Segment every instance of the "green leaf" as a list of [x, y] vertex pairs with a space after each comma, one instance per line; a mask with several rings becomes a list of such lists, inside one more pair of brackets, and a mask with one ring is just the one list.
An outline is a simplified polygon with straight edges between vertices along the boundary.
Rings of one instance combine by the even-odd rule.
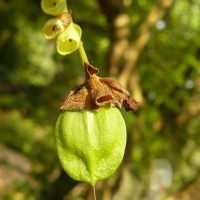
[[81, 28], [77, 25], [73, 23], [72, 23], [69, 27], [65, 29], [65, 31], [61, 33], [58, 37], [56, 41], [56, 45], [58, 53], [62, 55], [66, 55], [71, 53], [75, 51], [79, 48], [81, 41], [81, 36], [82, 32]]
[[126, 144], [126, 128], [124, 120], [119, 110], [116, 108], [103, 107], [96, 111], [63, 111], [61, 112], [57, 121], [55, 132], [55, 137], [58, 155], [62, 165], [65, 171], [74, 179], [80, 181], [86, 182], [94, 186], [98, 180], [102, 180], [112, 175], [115, 171], [121, 162], [123, 157]]
[[68, 11], [66, 5], [66, 0], [42, 0], [41, 3], [42, 10], [47, 14], [55, 16], [59, 15], [65, 11]]

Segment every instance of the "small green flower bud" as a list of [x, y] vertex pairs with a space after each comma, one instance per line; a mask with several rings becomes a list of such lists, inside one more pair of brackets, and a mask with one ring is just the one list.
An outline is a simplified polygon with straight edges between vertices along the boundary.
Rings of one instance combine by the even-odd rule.
[[47, 14], [55, 16], [60, 15], [62, 12], [67, 11], [66, 2], [66, 0], [42, 0], [41, 3], [42, 10]]
[[56, 37], [63, 31], [64, 31], [64, 27], [65, 28], [62, 21], [60, 19], [54, 18], [49, 20], [48, 20], [44, 26], [43, 28], [43, 32], [46, 39], [52, 39]]
[[86, 182], [94, 186], [98, 180], [102, 180], [112, 175], [115, 171], [121, 162], [123, 157], [126, 143], [126, 128], [124, 120], [119, 110], [115, 107], [112, 108], [108, 107], [102, 107], [97, 110], [77, 111], [62, 111], [60, 114], [56, 124], [55, 135], [55, 139], [59, 158], [64, 169], [73, 179], [80, 181]]
[[81, 36], [82, 32], [81, 28], [77, 25], [73, 23], [71, 23], [69, 27], [64, 30], [57, 38], [56, 43], [57, 50], [59, 54], [64, 55], [65, 55], [69, 54], [78, 49], [81, 42]]

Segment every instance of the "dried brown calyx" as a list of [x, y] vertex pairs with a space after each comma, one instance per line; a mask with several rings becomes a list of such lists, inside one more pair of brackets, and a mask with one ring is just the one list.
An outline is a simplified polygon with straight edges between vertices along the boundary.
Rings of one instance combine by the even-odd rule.
[[106, 78], [98, 77], [97, 74], [99, 70], [96, 68], [87, 63], [84, 63], [85, 69], [86, 79], [84, 83], [69, 92], [64, 101], [60, 106], [60, 110], [94, 110], [100, 108], [101, 106], [108, 105], [112, 107], [112, 106], [116, 106], [121, 109], [123, 107], [124, 107], [126, 111], [134, 111], [138, 109], [139, 103], [134, 100], [129, 94], [121, 85], [120, 83], [115, 80], [110, 78]]
[[63, 25], [67, 28], [72, 22], [72, 17], [70, 12], [65, 12], [61, 14], [58, 18], [62, 21]]

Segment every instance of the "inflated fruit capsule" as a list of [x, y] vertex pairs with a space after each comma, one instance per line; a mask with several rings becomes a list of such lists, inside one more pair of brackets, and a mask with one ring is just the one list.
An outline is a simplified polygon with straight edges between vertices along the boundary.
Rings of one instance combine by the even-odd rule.
[[66, 2], [66, 0], [42, 0], [41, 3], [42, 10], [47, 14], [55, 16], [59, 15], [64, 12], [67, 11]]
[[65, 28], [62, 21], [60, 19], [54, 18], [49, 20], [48, 20], [44, 26], [43, 29], [43, 33], [46, 39], [52, 39], [56, 37], [63, 31], [64, 31], [64, 27]]
[[58, 53], [62, 55], [66, 55], [69, 54], [78, 49], [81, 42], [81, 36], [82, 32], [80, 27], [77, 25], [73, 23], [71, 23], [69, 27], [64, 30], [57, 38], [56, 42], [56, 46]]
[[59, 116], [56, 125], [55, 134], [55, 138], [58, 155], [62, 165], [64, 169], [70, 177], [76, 180], [86, 182], [94, 186], [98, 180], [102, 180], [112, 175], [121, 163], [124, 153], [126, 142], [126, 128], [124, 120], [119, 110], [115, 107], [112, 108], [108, 107], [102, 107], [97, 110], [85, 111], [62, 111]]

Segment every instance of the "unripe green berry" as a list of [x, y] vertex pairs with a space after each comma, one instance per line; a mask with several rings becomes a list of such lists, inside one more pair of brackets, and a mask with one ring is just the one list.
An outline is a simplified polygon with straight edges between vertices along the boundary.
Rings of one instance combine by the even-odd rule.
[[123, 157], [126, 143], [126, 128], [124, 120], [119, 110], [115, 107], [112, 108], [108, 107], [102, 107], [97, 110], [83, 111], [62, 111], [60, 114], [56, 124], [55, 135], [55, 139], [59, 158], [64, 169], [73, 179], [80, 181], [86, 182], [94, 186], [98, 180], [102, 180], [112, 175], [115, 171], [121, 162]]
[[56, 44], [57, 49], [58, 53], [62, 55], [66, 55], [71, 53], [79, 48], [81, 41], [81, 36], [82, 32], [81, 28], [77, 25], [73, 23], [71, 23], [69, 27], [68, 27], [57, 37]]
[[63, 31], [64, 31], [64, 27], [65, 28], [62, 21], [60, 19], [54, 18], [49, 20], [48, 20], [44, 26], [43, 28], [43, 32], [46, 39], [52, 39], [56, 37]]
[[62, 12], [67, 11], [66, 2], [66, 0], [42, 0], [41, 3], [42, 10], [47, 14], [55, 16], [60, 15]]

